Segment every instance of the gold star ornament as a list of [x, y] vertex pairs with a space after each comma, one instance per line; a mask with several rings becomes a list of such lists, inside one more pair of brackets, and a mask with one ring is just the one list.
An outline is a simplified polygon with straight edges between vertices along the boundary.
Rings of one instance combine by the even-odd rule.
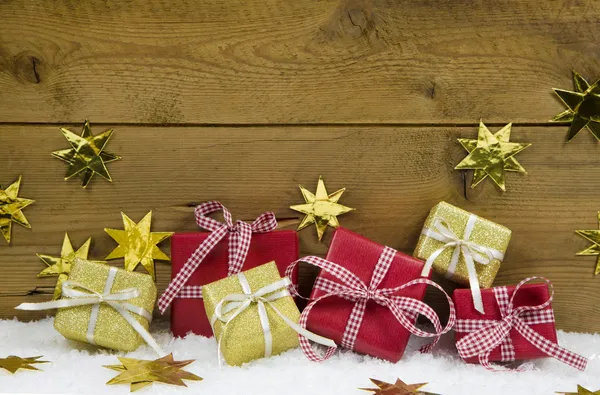
[[27, 199], [18, 197], [19, 190], [22, 177], [20, 175], [17, 180], [5, 189], [0, 186], [0, 230], [7, 243], [10, 243], [11, 237], [12, 221], [27, 228], [31, 228], [31, 226], [21, 210], [34, 202], [34, 200]]
[[553, 89], [563, 103], [567, 106], [566, 110], [552, 118], [551, 122], [571, 122], [567, 138], [567, 142], [571, 141], [582, 128], [587, 128], [597, 140], [600, 140], [600, 88], [599, 84], [600, 80], [591, 85], [579, 74], [573, 70], [573, 79], [575, 91], [571, 91], [554, 88]]
[[81, 137], [65, 128], [60, 129], [64, 136], [70, 144], [71, 148], [66, 149], [53, 152], [53, 156], [68, 163], [69, 164], [65, 178], [65, 181], [78, 174], [82, 175], [82, 186], [85, 188], [89, 183], [94, 174], [97, 174], [109, 181], [112, 181], [111, 177], [105, 164], [120, 159], [117, 155], [103, 151], [113, 133], [113, 129], [110, 129], [94, 137], [88, 120], [85, 120]]
[[345, 187], [331, 194], [328, 194], [322, 177], [320, 176], [318, 182], [316, 193], [314, 194], [309, 191], [301, 185], [299, 187], [305, 200], [305, 204], [296, 205], [290, 206], [291, 209], [299, 212], [305, 214], [305, 216], [298, 227], [298, 231], [314, 223], [317, 231], [318, 239], [321, 240], [328, 225], [334, 228], [340, 227], [337, 216], [344, 214], [355, 209], [337, 203], [345, 190]]
[[509, 141], [512, 124], [508, 124], [495, 134], [492, 134], [486, 126], [480, 121], [477, 140], [463, 139], [458, 140], [469, 153], [454, 169], [463, 170], [471, 169], [475, 170], [472, 186], [473, 188], [488, 176], [489, 176], [502, 191], [506, 191], [505, 180], [505, 171], [513, 171], [525, 173], [525, 169], [514, 159], [515, 155], [532, 145], [527, 143], [517, 143]]
[[41, 370], [31, 365], [33, 364], [46, 363], [50, 361], [42, 361], [38, 360], [43, 357], [41, 356], [32, 357], [26, 358], [21, 358], [17, 356], [12, 356], [12, 355], [5, 358], [0, 358], [0, 367], [8, 371], [13, 375], [18, 369], [33, 370]]
[[142, 360], [118, 357], [122, 365], [107, 365], [106, 368], [120, 372], [119, 375], [107, 382], [108, 385], [126, 384], [130, 384], [130, 391], [133, 392], [150, 385], [155, 382], [187, 387], [183, 380], [203, 381], [201, 377], [181, 369], [195, 361], [194, 360], [178, 361], [174, 361], [171, 353], [170, 355], [154, 360]]
[[577, 385], [577, 392], [557, 392], [557, 394], [570, 395], [600, 395], [600, 390], [595, 391], [593, 392], [585, 388], [580, 385]]
[[121, 213], [124, 225], [124, 230], [120, 230], [105, 228], [104, 230], [119, 244], [105, 259], [109, 260], [111, 259], [124, 258], [125, 264], [125, 269], [133, 272], [140, 263], [155, 280], [155, 274], [154, 259], [170, 261], [170, 258], [161, 251], [156, 245], [171, 236], [174, 232], [150, 232], [152, 211], [151, 211], [137, 224], [133, 221], [125, 214]]
[[[585, 249], [576, 254], [585, 256], [590, 255], [594, 255], [598, 256], [596, 263], [595, 274], [597, 276], [600, 272], [600, 229], [598, 230], [576, 230], [576, 233], [583, 237], [592, 243], [592, 245]], [[598, 222], [600, 228], [600, 212], [598, 212]]]
[[[82, 246], [76, 251], [74, 250], [67, 232], [65, 235], [62, 246], [60, 257], [56, 257], [48, 255], [38, 254], [37, 255], [48, 267], [41, 271], [37, 276], [40, 277], [59, 276], [58, 277], [53, 297], [55, 300], [61, 298], [62, 288], [62, 283], [67, 280], [70, 273], [72, 263], [74, 262], [76, 258], [87, 260], [88, 255], [91, 242], [91, 238], [88, 238]], [[97, 263], [107, 263], [102, 261], [91, 261]]]
[[431, 393], [419, 391], [420, 388], [424, 387], [428, 383], [411, 384], [407, 384], [398, 378], [395, 383], [389, 383], [375, 379], [370, 378], [371, 382], [377, 386], [377, 388], [360, 388], [361, 390], [373, 392], [376, 395], [418, 395], [423, 394], [436, 395]]

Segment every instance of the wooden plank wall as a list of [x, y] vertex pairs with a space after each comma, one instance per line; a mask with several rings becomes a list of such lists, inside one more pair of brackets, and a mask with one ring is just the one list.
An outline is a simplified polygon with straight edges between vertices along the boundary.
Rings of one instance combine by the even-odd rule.
[[[339, 218], [343, 226], [411, 254], [429, 208], [442, 199], [512, 228], [513, 238], [496, 284], [511, 284], [531, 275], [547, 275], [556, 285], [555, 309], [559, 328], [575, 331], [600, 331], [600, 280], [593, 277], [595, 258], [574, 256], [588, 244], [573, 231], [596, 228], [600, 174], [598, 145], [586, 130], [568, 145], [564, 143], [567, 126], [547, 123], [564, 108], [552, 93], [551, 87], [570, 89], [572, 68], [592, 80], [600, 76], [600, 3], [574, 0], [541, 1], [525, 0], [334, 0], [76, 1], [0, 1], [0, 181], [4, 186], [23, 174], [21, 196], [37, 200], [24, 211], [32, 226], [31, 230], [14, 225], [12, 246], [0, 241], [0, 318], [38, 318], [41, 314], [13, 311], [19, 302], [48, 300], [55, 280], [35, 278], [44, 266], [35, 253], [57, 255], [66, 230], [77, 248], [89, 235], [94, 239], [90, 256], [101, 260], [115, 245], [102, 228], [121, 228], [121, 210], [137, 221], [149, 210], [154, 210], [153, 230], [194, 231], [193, 204], [219, 198], [239, 218], [250, 220], [265, 210], [273, 210], [286, 228], [294, 228], [301, 218], [287, 206], [302, 202], [297, 183], [314, 190], [318, 176], [323, 175], [329, 189], [348, 188], [341, 202], [358, 210]], [[457, 137], [475, 137], [479, 118], [493, 129], [514, 121], [513, 140], [534, 144], [518, 156], [529, 175], [508, 174], [508, 192], [502, 193], [488, 182], [474, 190], [468, 189], [471, 173], [452, 170], [464, 155]], [[114, 127], [115, 133], [107, 148], [124, 159], [108, 164], [114, 183], [97, 179], [84, 191], [75, 180], [64, 182], [65, 164], [49, 156], [52, 151], [68, 147], [58, 127], [79, 131], [85, 118], [89, 118], [95, 133]], [[319, 244], [312, 228], [299, 233], [302, 254], [325, 254], [332, 232]], [[157, 262], [159, 288], [164, 288], [169, 280], [170, 265]], [[315, 272], [305, 268], [301, 277], [306, 290]]]

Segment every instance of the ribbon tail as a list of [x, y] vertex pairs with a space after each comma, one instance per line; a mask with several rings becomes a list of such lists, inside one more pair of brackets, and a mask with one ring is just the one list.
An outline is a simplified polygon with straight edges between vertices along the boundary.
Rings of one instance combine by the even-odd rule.
[[166, 354], [161, 348], [153, 337], [125, 308], [118, 303], [114, 302], [107, 301], [108, 304], [121, 314], [121, 315], [136, 331], [143, 339], [160, 357], [164, 357]]
[[473, 258], [468, 247], [464, 246], [462, 250], [466, 265], [472, 297], [475, 309], [482, 314], [485, 314], [482, 298], [480, 287], [474, 262]]
[[330, 339], [316, 334], [307, 330], [288, 318], [288, 317], [282, 314], [276, 307], [269, 303], [269, 305], [273, 311], [275, 311], [284, 322], [291, 328], [299, 334], [312, 341], [331, 348], [335, 348], [337, 347], [334, 341]]
[[448, 246], [443, 246], [437, 250], [432, 253], [426, 261], [426, 262], [421, 273], [421, 276], [425, 277], [429, 276], [429, 274], [435, 261], [439, 256], [447, 247]]

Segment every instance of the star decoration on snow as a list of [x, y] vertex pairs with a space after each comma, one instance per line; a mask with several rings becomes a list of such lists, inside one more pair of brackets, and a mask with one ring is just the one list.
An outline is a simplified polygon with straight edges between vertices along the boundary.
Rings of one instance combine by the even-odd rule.
[[53, 156], [66, 162], [69, 164], [65, 178], [65, 180], [82, 173], [82, 186], [85, 188], [89, 183], [94, 174], [97, 174], [109, 181], [112, 181], [111, 177], [105, 164], [120, 159], [117, 155], [103, 151], [106, 145], [112, 135], [114, 130], [110, 129], [96, 136], [92, 135], [91, 128], [88, 120], [85, 120], [81, 137], [65, 128], [60, 129], [64, 136], [70, 144], [71, 148], [66, 149], [53, 152]]
[[345, 187], [331, 194], [328, 194], [322, 177], [320, 176], [318, 182], [316, 193], [314, 194], [309, 191], [301, 185], [299, 187], [306, 203], [304, 204], [290, 206], [291, 209], [306, 215], [298, 226], [298, 231], [314, 223], [316, 227], [319, 241], [321, 240], [328, 225], [334, 228], [340, 227], [337, 216], [344, 214], [355, 209], [337, 203], [345, 190]]
[[[600, 272], [600, 229], [596, 230], [576, 230], [576, 233], [593, 243], [591, 246], [577, 253], [577, 255], [585, 255], [583, 256], [592, 255], [597, 255], [598, 257], [596, 262], [595, 275], [598, 275]], [[600, 212], [598, 212], [598, 222], [600, 228]]]
[[39, 360], [42, 356], [23, 358], [16, 356], [11, 355], [6, 358], [0, 358], [0, 367], [8, 371], [13, 375], [18, 369], [33, 370], [41, 370], [31, 365], [34, 364], [43, 363], [47, 363], [50, 361], [43, 361]]
[[575, 91], [571, 91], [553, 88], [555, 92], [568, 109], [557, 115], [550, 120], [553, 122], [571, 122], [567, 138], [567, 142], [571, 141], [582, 128], [587, 128], [597, 140], [600, 140], [600, 80], [591, 85], [579, 74], [573, 70], [573, 79]]
[[472, 187], [474, 187], [488, 175], [502, 191], [506, 191], [504, 170], [525, 172], [524, 168], [512, 157], [532, 145], [527, 143], [521, 143], [509, 142], [510, 134], [511, 124], [507, 125], [495, 134], [492, 134], [486, 126], [480, 121], [477, 140], [474, 148], [471, 143], [464, 144], [465, 139], [458, 139], [469, 154], [454, 168], [458, 170], [464, 170], [468, 169], [479, 170], [474, 176]]
[[600, 390], [595, 391], [593, 392], [587, 389], [580, 385], [577, 385], [577, 392], [557, 392], [557, 394], [570, 395], [600, 395]]
[[370, 379], [378, 388], [359, 388], [365, 391], [370, 391], [374, 393], [374, 395], [419, 395], [423, 394], [436, 395], [431, 393], [419, 391], [420, 388], [424, 387], [428, 383], [411, 384], [407, 384], [398, 378], [395, 383], [389, 383], [375, 379]]
[[5, 189], [0, 186], [0, 230], [7, 243], [10, 243], [11, 237], [12, 221], [27, 228], [32, 228], [22, 211], [26, 207], [34, 202], [34, 200], [18, 197], [19, 190], [22, 177], [20, 175], [17, 180]]
[[117, 357], [122, 365], [105, 365], [106, 368], [120, 372], [119, 375], [107, 382], [108, 385], [125, 384], [131, 384], [130, 389], [132, 393], [155, 382], [188, 387], [182, 380], [188, 380], [201, 381], [203, 378], [181, 369], [186, 366], [194, 362], [194, 360], [174, 361], [172, 354], [166, 356], [155, 360], [141, 360], [129, 358]]
[[148, 272], [155, 279], [154, 259], [161, 260], [171, 260], [156, 245], [171, 236], [174, 232], [150, 232], [152, 211], [151, 211], [137, 224], [125, 214], [121, 212], [124, 225], [124, 230], [120, 230], [105, 228], [104, 230], [119, 244], [105, 259], [109, 260], [111, 259], [124, 258], [125, 262], [125, 269], [129, 271], [134, 271], [140, 262]]
[[[38, 254], [37, 255], [48, 267], [41, 271], [37, 276], [39, 277], [58, 276], [57, 282], [54, 292], [53, 299], [59, 299], [62, 292], [62, 283], [67, 280], [71, 270], [71, 266], [76, 258], [87, 260], [88, 255], [91, 242], [91, 238], [88, 238], [82, 246], [76, 251], [74, 249], [69, 238], [68, 233], [65, 233], [61, 251], [60, 257], [56, 257], [48, 255]], [[92, 261], [96, 263], [106, 263], [102, 261]]]

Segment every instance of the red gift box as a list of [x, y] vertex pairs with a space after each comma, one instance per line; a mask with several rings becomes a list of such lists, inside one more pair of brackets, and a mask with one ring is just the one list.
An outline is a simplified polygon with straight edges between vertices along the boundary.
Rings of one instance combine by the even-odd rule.
[[[457, 321], [464, 320], [485, 320], [502, 321], [502, 315], [493, 289], [481, 289], [485, 315], [475, 310], [470, 289], [456, 289], [452, 296], [456, 309]], [[523, 306], [538, 306], [546, 302], [551, 297], [547, 284], [526, 284], [521, 287], [515, 296], [513, 304], [515, 308]], [[549, 357], [547, 355], [524, 338], [514, 327], [509, 333], [510, 339], [514, 348], [514, 360], [526, 360]], [[553, 343], [557, 343], [557, 335], [554, 320], [550, 322], [540, 323], [528, 323], [527, 325], [536, 332]], [[502, 361], [501, 345], [492, 350], [489, 356], [489, 361]], [[468, 335], [468, 332], [459, 331], [462, 323], [458, 322], [455, 331], [456, 342]], [[508, 298], [512, 298], [516, 286], [507, 286]], [[465, 358], [466, 363], [479, 363], [479, 358], [475, 357]], [[552, 311], [551, 303], [541, 311]]]
[[[395, 362], [401, 359], [411, 333], [399, 323], [389, 308], [368, 300], [364, 316], [354, 346], [354, 351]], [[348, 269], [366, 284], [370, 283], [374, 270], [383, 251], [384, 246], [343, 228], [338, 228], [335, 232], [326, 259]], [[310, 312], [307, 322], [307, 329], [332, 340], [340, 344], [349, 318], [354, 307], [354, 302], [333, 295], [316, 303]], [[420, 277], [424, 262], [396, 251], [386, 275], [377, 289], [397, 287]], [[396, 295], [422, 300], [426, 290], [426, 284], [419, 284], [400, 291]], [[336, 283], [341, 283], [337, 278], [323, 270], [318, 276]], [[327, 293], [315, 288], [310, 296], [313, 301]]]
[[[299, 257], [297, 233], [291, 230], [283, 230], [264, 233], [253, 233], [243, 270], [247, 270], [274, 260], [282, 276], [283, 276], [288, 265]], [[190, 332], [208, 337], [214, 336], [205, 311], [203, 300], [199, 298], [174, 298], [171, 307], [171, 330], [174, 336], [183, 337]], [[228, 273], [228, 236], [227, 236], [215, 246], [190, 277], [186, 285], [204, 285], [226, 277]], [[197, 248], [210, 234], [209, 232], [198, 232], [194, 233], [176, 233], [171, 238], [172, 280], [174, 278]], [[295, 285], [297, 281], [297, 271], [290, 278]]]

